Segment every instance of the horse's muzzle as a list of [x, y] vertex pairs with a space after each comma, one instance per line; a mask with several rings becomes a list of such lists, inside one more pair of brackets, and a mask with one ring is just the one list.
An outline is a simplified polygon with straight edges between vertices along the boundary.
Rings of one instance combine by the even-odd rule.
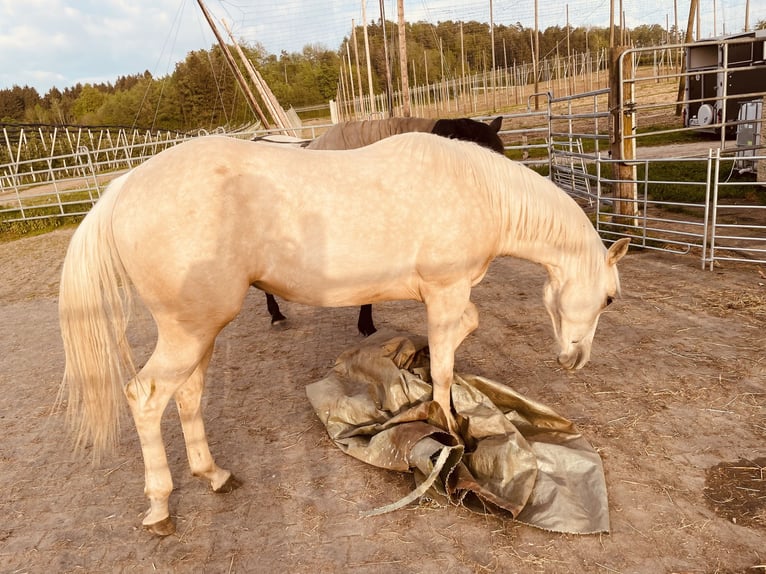
[[557, 358], [559, 364], [563, 367], [569, 370], [576, 370], [581, 368], [589, 361], [589, 353], [581, 348], [576, 348], [568, 353], [561, 352]]

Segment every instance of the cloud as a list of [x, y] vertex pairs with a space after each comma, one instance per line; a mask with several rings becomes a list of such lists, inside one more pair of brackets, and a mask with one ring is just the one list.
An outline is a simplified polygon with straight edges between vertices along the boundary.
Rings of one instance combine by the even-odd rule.
[[148, 69], [161, 75], [172, 69], [175, 62], [183, 59], [189, 50], [210, 46], [198, 34], [193, 38], [183, 38], [176, 27], [176, 38], [182, 37], [184, 41], [173, 54], [165, 50], [166, 56], [175, 60], [162, 66], [161, 58], [176, 15], [188, 2], [184, 0], [110, 0], [75, 2], [66, 2], [62, 0], [27, 0], [23, 3], [11, 0], [3, 0], [0, 4], [0, 88], [29, 85], [37, 88], [41, 95], [53, 86], [62, 88], [88, 82], [112, 82], [122, 75], [139, 74]]
[[[156, 76], [168, 75], [190, 50], [209, 49], [215, 40], [195, 0], [0, 0], [0, 89], [28, 85], [35, 87], [42, 96], [54, 85], [60, 89], [87, 82], [114, 82], [119, 76], [140, 74], [147, 70]], [[306, 44], [319, 44], [334, 50], [351, 31], [351, 21], [362, 24], [360, 0], [280, 0], [274, 3], [263, 0], [207, 0], [206, 4], [216, 19], [226, 18], [237, 38], [252, 44], [261, 43], [270, 53], [299, 52]], [[407, 21], [489, 20], [489, 3], [485, 0], [409, 0], [404, 4]], [[539, 2], [539, 21], [542, 29], [552, 25], [565, 26], [567, 4], [571, 26], [608, 26], [609, 0], [570, 0], [566, 2]], [[673, 0], [622, 0], [629, 24], [664, 24], [667, 14], [673, 24]], [[520, 21], [525, 28], [534, 26], [533, 3], [528, 0], [508, 0], [494, 3], [495, 24], [512, 25]], [[718, 0], [718, 33], [725, 23], [729, 33], [741, 30], [746, 0]], [[750, 24], [766, 17], [766, 2], [750, 1]], [[379, 2], [366, 0], [367, 21], [378, 21]], [[384, 0], [387, 20], [396, 22], [396, 1]], [[712, 14], [706, 9], [703, 18], [703, 35], [712, 35]], [[688, 7], [679, 7], [679, 26], [685, 29]]]

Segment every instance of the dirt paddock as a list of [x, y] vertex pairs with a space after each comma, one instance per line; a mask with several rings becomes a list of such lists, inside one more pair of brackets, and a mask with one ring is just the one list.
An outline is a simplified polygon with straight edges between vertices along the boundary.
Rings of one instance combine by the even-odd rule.
[[[520, 524], [505, 515], [480, 516], [460, 507], [411, 507], [381, 516], [360, 519], [359, 513], [398, 500], [413, 488], [412, 476], [372, 468], [341, 453], [331, 442], [305, 397], [304, 386], [324, 376], [342, 351], [357, 342], [356, 309], [317, 309], [284, 303], [287, 327], [271, 329], [262, 293], [252, 290], [239, 317], [219, 337], [208, 380], [204, 411], [212, 448], [220, 464], [233, 471], [244, 484], [231, 494], [215, 495], [189, 474], [176, 412], [168, 408], [163, 429], [176, 487], [170, 503], [179, 531], [166, 539], [153, 538], [139, 527], [147, 503], [143, 495], [143, 466], [133, 424], [126, 417], [120, 449], [95, 468], [70, 454], [61, 412], [51, 412], [64, 366], [57, 317], [58, 276], [71, 229], [0, 245], [0, 512], [0, 572], [255, 572], [358, 573], [536, 572], [655, 573], [766, 572], [766, 270], [763, 266], [729, 264], [704, 272], [695, 257], [632, 252], [620, 263], [624, 296], [601, 318], [590, 365], [572, 375], [556, 366], [550, 323], [541, 303], [543, 268], [513, 259], [498, 260], [474, 293], [482, 325], [457, 351], [456, 370], [492, 378], [549, 405], [574, 422], [603, 458], [610, 501], [611, 533], [589, 536], [555, 534]], [[377, 326], [424, 334], [425, 311], [415, 303], [402, 302], [375, 306]], [[147, 357], [153, 345], [153, 324], [139, 307], [129, 331], [139, 363]]]

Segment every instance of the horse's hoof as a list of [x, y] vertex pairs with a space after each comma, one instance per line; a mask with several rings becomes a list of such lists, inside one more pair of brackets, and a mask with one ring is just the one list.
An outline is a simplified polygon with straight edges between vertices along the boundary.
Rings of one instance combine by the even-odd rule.
[[229, 493], [238, 488], [242, 485], [242, 482], [236, 478], [235, 478], [233, 474], [219, 487], [213, 489], [214, 492], [219, 493]]
[[282, 314], [278, 313], [272, 316], [271, 325], [276, 325], [282, 323], [286, 321], [286, 317]]
[[158, 522], [151, 524], [144, 524], [144, 529], [155, 535], [164, 537], [175, 533], [176, 527], [172, 519], [169, 516]]
[[359, 334], [363, 337], [368, 337], [374, 333], [378, 331], [375, 327], [375, 323], [371, 321], [365, 321], [364, 319], [360, 319], [356, 324], [356, 328], [359, 329]]

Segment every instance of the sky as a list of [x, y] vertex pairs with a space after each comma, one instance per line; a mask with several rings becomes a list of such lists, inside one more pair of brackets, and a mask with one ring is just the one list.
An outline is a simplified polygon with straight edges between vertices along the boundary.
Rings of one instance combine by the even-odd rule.
[[[52, 86], [61, 89], [81, 83], [114, 83], [119, 76], [141, 74], [147, 70], [157, 77], [169, 75], [191, 50], [209, 49], [216, 41], [196, 0], [0, 0], [0, 90], [22, 85], [34, 87], [42, 97]], [[263, 45], [269, 53], [298, 52], [307, 44], [320, 44], [326, 48], [337, 49], [351, 29], [352, 19], [357, 24], [362, 23], [362, 0], [204, 0], [222, 33], [221, 19], [225, 20], [238, 40]], [[475, 20], [489, 22], [490, 0], [404, 0], [404, 10], [407, 21]], [[538, 5], [539, 27], [567, 24], [567, 7], [571, 26], [608, 26], [610, 0], [542, 1]], [[642, 24], [674, 25], [674, 1], [678, 3], [679, 28], [686, 29], [689, 0], [622, 0], [627, 26], [632, 27]], [[714, 13], [717, 34], [738, 32], [744, 28], [746, 0], [700, 0], [702, 16], [702, 37], [713, 36]], [[518, 22], [529, 29], [534, 27], [534, 3], [529, 0], [494, 0], [492, 11], [494, 24], [512, 25]], [[766, 1], [750, 0], [750, 26], [766, 18]], [[380, 19], [380, 0], [366, 0], [366, 17], [368, 21]], [[384, 0], [387, 21], [396, 21], [396, 0]]]

